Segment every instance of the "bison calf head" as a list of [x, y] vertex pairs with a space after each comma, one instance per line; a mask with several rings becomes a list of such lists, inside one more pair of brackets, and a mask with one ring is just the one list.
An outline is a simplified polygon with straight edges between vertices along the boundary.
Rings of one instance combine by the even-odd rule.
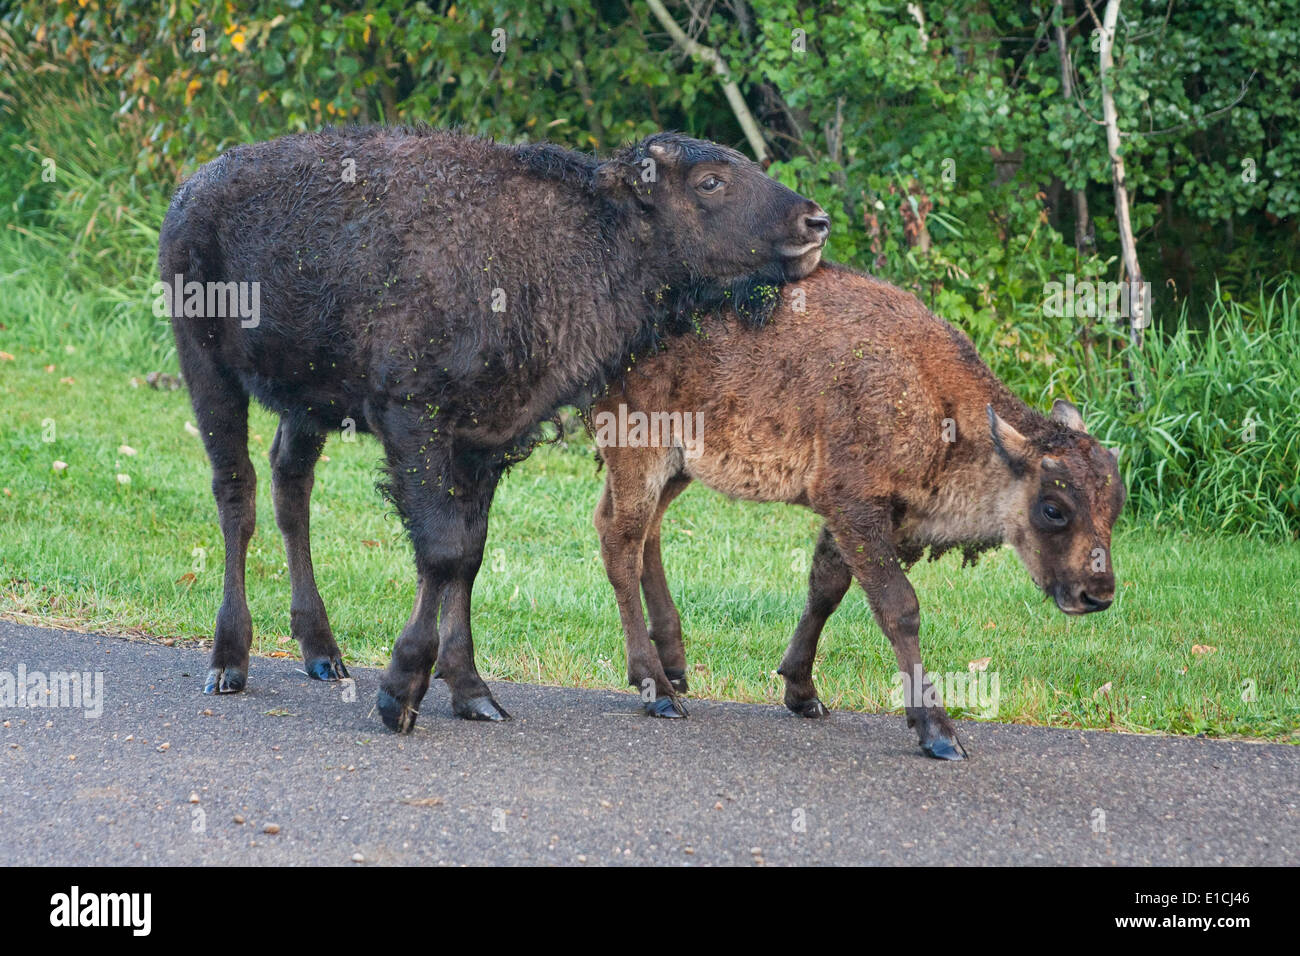
[[651, 250], [668, 271], [691, 277], [705, 277], [723, 284], [755, 276], [776, 283], [802, 278], [817, 268], [829, 229], [829, 219], [822, 207], [787, 188], [738, 152], [716, 144], [671, 133], [658, 133], [624, 150], [598, 168], [597, 186], [610, 200], [631, 205], [649, 221]]
[[1087, 434], [1080, 412], [1070, 403], [1059, 400], [1054, 404], [1045, 433], [1028, 439], [996, 415], [991, 406], [987, 410], [994, 446], [1015, 479], [1004, 501], [1005, 539], [1012, 544], [1036, 583], [1067, 614], [1082, 614], [1107, 609], [1114, 599], [1115, 583], [1110, 550], [1112, 528], [1127, 496], [1117, 466], [1116, 455]]

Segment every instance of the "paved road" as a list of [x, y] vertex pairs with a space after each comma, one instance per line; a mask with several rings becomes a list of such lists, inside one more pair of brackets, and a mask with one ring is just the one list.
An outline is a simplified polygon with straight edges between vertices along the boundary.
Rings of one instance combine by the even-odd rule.
[[102, 716], [88, 719], [79, 708], [0, 707], [0, 858], [11, 864], [354, 864], [474, 864], [1293, 864], [1300, 862], [1300, 747], [964, 723], [962, 730], [972, 761], [953, 765], [925, 759], [901, 717], [837, 713], [824, 722], [800, 719], [777, 707], [693, 701], [687, 722], [640, 717], [631, 694], [510, 684], [492, 687], [517, 720], [497, 726], [453, 719], [444, 686], [435, 681], [412, 737], [388, 734], [372, 711], [378, 671], [355, 668], [355, 687], [310, 683], [291, 660], [253, 659], [250, 692], [216, 699], [199, 694], [206, 656], [195, 650], [0, 623], [0, 698], [6, 674], [81, 670], [103, 674]]

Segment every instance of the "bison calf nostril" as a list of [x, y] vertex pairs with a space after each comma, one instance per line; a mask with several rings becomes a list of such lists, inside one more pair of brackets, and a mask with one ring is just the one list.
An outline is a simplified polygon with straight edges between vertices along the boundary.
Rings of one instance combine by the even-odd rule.
[[825, 216], [809, 216], [804, 219], [805, 228], [810, 232], [820, 237], [824, 237], [829, 233], [830, 223], [829, 217]]
[[1113, 599], [1109, 598], [1097, 598], [1091, 595], [1086, 591], [1081, 592], [1082, 603], [1090, 610], [1103, 610], [1107, 608], [1111, 605]]

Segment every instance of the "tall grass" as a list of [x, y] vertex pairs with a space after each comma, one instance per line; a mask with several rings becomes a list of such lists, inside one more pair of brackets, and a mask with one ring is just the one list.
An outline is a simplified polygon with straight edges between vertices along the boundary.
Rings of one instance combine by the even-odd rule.
[[1086, 398], [1089, 428], [1103, 440], [1122, 449], [1120, 466], [1130, 493], [1130, 510], [1152, 525], [1202, 531], [1240, 533], [1273, 539], [1296, 538], [1300, 529], [1300, 285], [1288, 278], [1252, 305], [1217, 298], [1204, 323], [1192, 323], [1185, 311], [1171, 327], [1146, 337], [1142, 351], [1127, 351], [1133, 379], [1119, 363], [1079, 385]]
[[[136, 119], [120, 116], [106, 88], [92, 77], [77, 77], [65, 69], [34, 69], [0, 30], [0, 59], [14, 68], [0, 85], [0, 207], [5, 225], [0, 237], [0, 319], [8, 329], [1, 337], [44, 352], [69, 344], [121, 366], [158, 368], [170, 360], [173, 350], [169, 329], [152, 314], [158, 231], [173, 185], [140, 168], [141, 144], [149, 136]], [[36, 308], [35, 297], [65, 305], [60, 309]]]

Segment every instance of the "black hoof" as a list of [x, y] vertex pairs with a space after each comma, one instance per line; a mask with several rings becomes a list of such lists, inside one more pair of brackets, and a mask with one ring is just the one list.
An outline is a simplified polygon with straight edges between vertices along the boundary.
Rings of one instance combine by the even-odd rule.
[[209, 671], [205, 682], [204, 695], [238, 693], [244, 691], [247, 681], [247, 673], [245, 669], [232, 667], [222, 668], [213, 667]]
[[674, 689], [679, 693], [687, 693], [689, 689], [687, 680], [684, 672], [680, 671], [664, 671]]
[[408, 733], [413, 729], [417, 715], [417, 711], [400, 701], [394, 696], [381, 688], [377, 695], [377, 708], [386, 727], [393, 731], [400, 733]]
[[788, 709], [799, 716], [807, 718], [821, 718], [829, 716], [830, 711], [817, 697], [792, 704], [787, 702]]
[[968, 755], [959, 740], [955, 736], [951, 738], [938, 738], [932, 741], [922, 743], [922, 749], [929, 757], [942, 760], [959, 761], [968, 759]]
[[512, 719], [508, 712], [503, 708], [490, 696], [475, 697], [462, 703], [454, 704], [453, 710], [459, 717], [470, 720], [491, 721], [497, 722]]
[[645, 702], [643, 706], [645, 713], [650, 716], [671, 719], [687, 718], [688, 714], [685, 707], [678, 698], [670, 696], [657, 697], [653, 702]]
[[331, 682], [339, 681], [350, 676], [341, 658], [337, 657], [323, 658], [314, 658], [305, 662], [305, 673], [311, 678], [317, 680]]

